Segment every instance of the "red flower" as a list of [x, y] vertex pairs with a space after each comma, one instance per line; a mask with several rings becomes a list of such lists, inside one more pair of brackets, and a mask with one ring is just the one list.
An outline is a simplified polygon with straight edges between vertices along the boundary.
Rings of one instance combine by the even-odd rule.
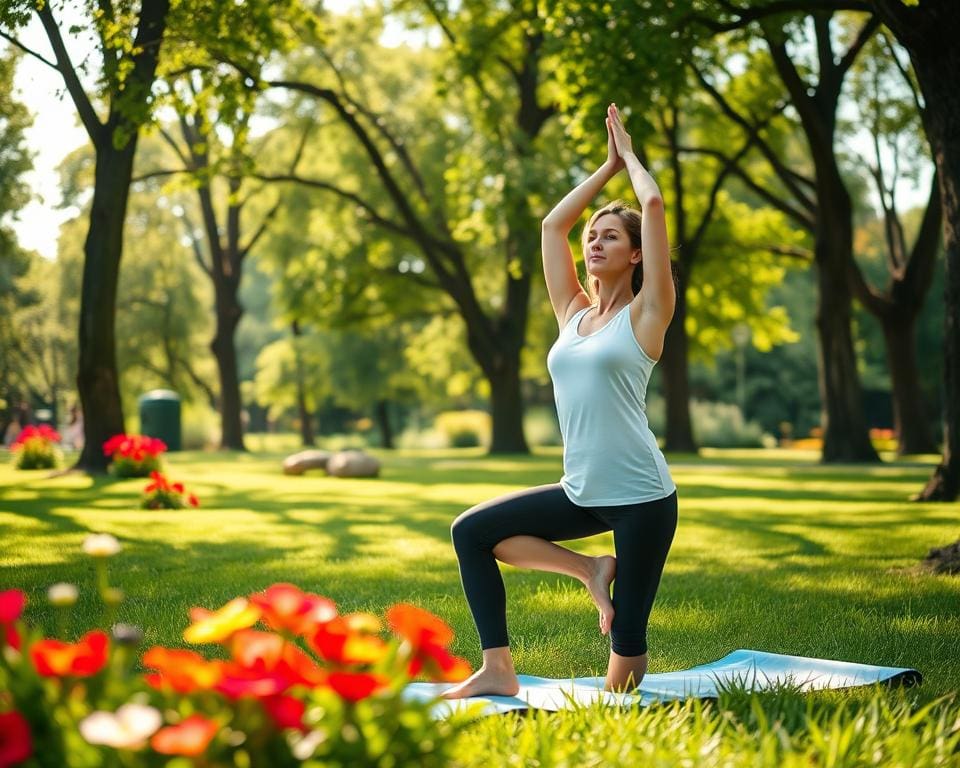
[[236, 632], [231, 642], [232, 662], [224, 665], [224, 675], [216, 687], [220, 692], [231, 698], [250, 696], [261, 698], [279, 695], [295, 685], [314, 687], [326, 682], [326, 673], [298, 647], [276, 634], [247, 630]]
[[197, 756], [203, 753], [219, 730], [219, 724], [200, 715], [192, 715], [176, 725], [160, 729], [150, 740], [151, 747], [158, 753], [170, 755]]
[[78, 643], [70, 644], [51, 639], [45, 639], [37, 642], [30, 649], [31, 658], [39, 674], [50, 677], [75, 676], [91, 676], [100, 671], [106, 664], [108, 648], [108, 637], [103, 631], [92, 631], [83, 636]]
[[223, 663], [218, 661], [209, 661], [196, 652], [185, 650], [175, 650], [156, 646], [147, 651], [143, 657], [143, 667], [157, 670], [158, 672], [144, 675], [145, 682], [159, 690], [169, 687], [180, 693], [187, 693], [197, 690], [208, 690], [214, 688], [223, 676]]
[[155, 457], [167, 450], [166, 444], [160, 439], [146, 436], [118, 434], [112, 437], [105, 442], [103, 446], [104, 454], [113, 458], [116, 454], [140, 463], [148, 455]]
[[370, 629], [369, 619], [374, 617], [364, 614], [352, 614], [341, 616], [318, 626], [313, 636], [307, 638], [308, 644], [325, 659], [339, 665], [371, 664], [379, 662], [388, 653], [388, 645], [379, 637], [364, 632]]
[[352, 702], [356, 702], [368, 697], [385, 687], [389, 681], [385, 676], [371, 673], [335, 672], [329, 675], [328, 682], [329, 686], [342, 698]]
[[5, 768], [16, 765], [25, 761], [32, 755], [32, 744], [29, 726], [26, 720], [19, 712], [14, 711], [6, 713], [0, 713], [0, 768]]
[[199, 507], [199, 501], [196, 495], [190, 493], [187, 498], [188, 504], [193, 507]]
[[12, 449], [16, 449], [22, 446], [29, 440], [39, 440], [45, 442], [60, 442], [61, 438], [58, 432], [48, 425], [41, 425], [37, 426], [29, 425], [21, 430], [17, 437], [11, 446]]
[[3, 625], [6, 644], [19, 651], [21, 647], [21, 639], [15, 627], [11, 624]]
[[0, 623], [6, 624], [18, 620], [22, 614], [26, 601], [26, 597], [25, 593], [19, 590], [7, 590], [0, 593]]
[[328, 622], [337, 616], [337, 610], [334, 602], [325, 597], [309, 593], [305, 593], [295, 586], [287, 583], [279, 583], [271, 586], [261, 593], [250, 595], [250, 601], [261, 609], [263, 619], [268, 626], [279, 631], [285, 630], [301, 635], [315, 630], [318, 625]]
[[305, 733], [308, 729], [302, 719], [306, 709], [306, 704], [302, 700], [289, 696], [279, 695], [261, 699], [261, 704], [279, 729], [295, 729]]

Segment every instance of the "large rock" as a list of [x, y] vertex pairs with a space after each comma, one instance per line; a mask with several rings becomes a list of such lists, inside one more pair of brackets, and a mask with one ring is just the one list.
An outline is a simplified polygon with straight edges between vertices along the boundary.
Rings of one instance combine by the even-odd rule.
[[327, 469], [328, 463], [332, 455], [331, 452], [323, 450], [306, 450], [287, 457], [283, 462], [283, 473], [289, 475], [301, 475], [306, 471], [310, 469]]
[[327, 473], [332, 476], [343, 477], [378, 477], [380, 469], [380, 461], [374, 457], [358, 450], [348, 450], [333, 454], [327, 464]]

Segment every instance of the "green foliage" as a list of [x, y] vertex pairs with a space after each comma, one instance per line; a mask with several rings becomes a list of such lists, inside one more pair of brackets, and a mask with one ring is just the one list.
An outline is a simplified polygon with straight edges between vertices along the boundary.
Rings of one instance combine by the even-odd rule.
[[448, 446], [456, 448], [476, 447], [489, 444], [491, 429], [490, 415], [486, 411], [468, 410], [442, 412], [435, 417], [435, 427], [445, 436]]
[[690, 406], [695, 438], [698, 445], [720, 448], [749, 448], [772, 447], [764, 444], [764, 434], [759, 424], [745, 421], [740, 408], [735, 404], [704, 402], [692, 399]]

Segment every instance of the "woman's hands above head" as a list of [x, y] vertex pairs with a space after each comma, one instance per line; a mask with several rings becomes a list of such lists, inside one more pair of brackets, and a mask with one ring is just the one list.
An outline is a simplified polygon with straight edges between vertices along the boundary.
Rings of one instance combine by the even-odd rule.
[[611, 168], [612, 172], [616, 173], [625, 168], [625, 163], [618, 150], [613, 131], [612, 121], [609, 113], [610, 109], [608, 107], [608, 114], [605, 120], [608, 140], [607, 145], [608, 152], [606, 162], [607, 166]]
[[610, 104], [608, 107], [606, 120], [608, 131], [608, 157], [610, 150], [610, 143], [611, 141], [622, 164], [625, 160], [626, 156], [633, 153], [632, 140], [623, 125], [619, 111], [615, 104]]

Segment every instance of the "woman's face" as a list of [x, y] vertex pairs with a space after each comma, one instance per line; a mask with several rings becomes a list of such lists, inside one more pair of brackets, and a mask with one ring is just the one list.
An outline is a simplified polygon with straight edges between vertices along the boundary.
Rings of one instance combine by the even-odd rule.
[[587, 272], [591, 275], [611, 274], [632, 269], [640, 260], [640, 250], [632, 247], [627, 231], [621, 218], [616, 213], [608, 213], [597, 218], [587, 233], [584, 248], [584, 256]]

